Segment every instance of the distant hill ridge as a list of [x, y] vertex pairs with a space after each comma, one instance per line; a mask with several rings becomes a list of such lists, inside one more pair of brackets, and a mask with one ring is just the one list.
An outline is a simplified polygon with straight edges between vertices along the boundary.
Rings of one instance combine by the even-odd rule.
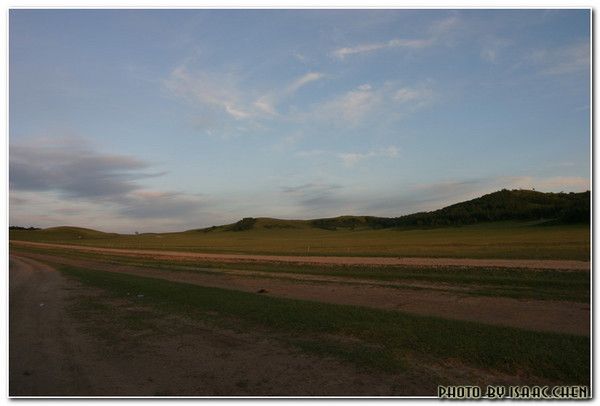
[[197, 231], [209, 232], [214, 230], [241, 231], [257, 228], [269, 229], [284, 228], [307, 228], [311, 227], [331, 230], [342, 229], [375, 229], [401, 227], [434, 227], [457, 226], [488, 222], [516, 220], [521, 221], [538, 221], [548, 225], [555, 224], [590, 223], [590, 192], [572, 193], [547, 193], [530, 190], [508, 190], [504, 189], [471, 200], [451, 205], [435, 211], [415, 213], [398, 217], [346, 216], [308, 220], [284, 220], [269, 218], [245, 218], [233, 224], [209, 227]]
[[[398, 217], [346, 216], [308, 220], [286, 220], [271, 218], [256, 218], [248, 217], [232, 224], [191, 230], [187, 232], [233, 231], [281, 229], [299, 229], [316, 228], [328, 230], [346, 229], [350, 230], [394, 228], [429, 228], [466, 225], [499, 221], [537, 221], [540, 225], [590, 223], [590, 192], [572, 193], [547, 193], [530, 190], [508, 190], [504, 189], [471, 200], [451, 205], [435, 211], [415, 213]], [[25, 228], [11, 225], [10, 229], [16, 231], [34, 231], [42, 234], [47, 233], [66, 239], [100, 239], [119, 235], [112, 233], [106, 233], [94, 230], [76, 227], [56, 227], [40, 230], [33, 227]]]

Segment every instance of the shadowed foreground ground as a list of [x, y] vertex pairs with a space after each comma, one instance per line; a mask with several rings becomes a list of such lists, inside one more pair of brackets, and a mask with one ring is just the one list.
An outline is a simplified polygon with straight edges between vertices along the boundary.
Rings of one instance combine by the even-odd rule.
[[[438, 384], [466, 384], [473, 385], [585, 383], [589, 372], [568, 360], [580, 358], [585, 367], [586, 341], [584, 337], [556, 335], [434, 319], [381, 310], [367, 302], [357, 304], [362, 307], [333, 305], [325, 291], [317, 289], [320, 283], [335, 289], [370, 292], [373, 298], [381, 299], [386, 286], [354, 286], [347, 281], [304, 281], [291, 278], [267, 278], [259, 272], [240, 273], [225, 271], [219, 276], [83, 261], [29, 253], [11, 254], [10, 273], [10, 396], [126, 395], [133, 396], [189, 395], [196, 396], [353, 396], [435, 395]], [[271, 283], [267, 292], [256, 294], [256, 283]], [[197, 281], [178, 280], [185, 276], [195, 275]], [[305, 298], [311, 301], [294, 301], [285, 297]], [[330, 296], [349, 301], [353, 296]], [[400, 297], [403, 291], [393, 288]], [[55, 264], [50, 266], [35, 259]]]
[[[378, 395], [431, 393], [432, 387], [417, 379], [411, 382], [407, 377], [365, 373], [338, 361], [309, 355], [284, 346], [261, 334], [220, 330], [188, 320], [158, 316], [147, 309], [130, 307], [118, 302], [111, 303], [113, 312], [103, 316], [90, 312], [91, 318], [83, 323], [66, 310], [83, 295], [89, 297], [100, 296], [101, 292], [81, 286], [47, 266], [30, 259], [11, 258], [10, 283], [10, 396], [126, 395], [220, 395]], [[138, 315], [147, 321], [147, 329], [127, 328], [119, 330], [118, 318], [125, 316], [121, 312]], [[100, 338], [90, 332], [90, 327], [107, 336]]]

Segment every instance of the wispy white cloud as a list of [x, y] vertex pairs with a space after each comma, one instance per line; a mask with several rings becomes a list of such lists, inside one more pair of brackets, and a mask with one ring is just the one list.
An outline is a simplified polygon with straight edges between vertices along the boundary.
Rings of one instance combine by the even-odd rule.
[[327, 121], [337, 127], [355, 127], [373, 117], [378, 117], [383, 120], [396, 119], [403, 117], [433, 103], [438, 98], [430, 82], [409, 86], [402, 86], [392, 83], [386, 83], [376, 88], [367, 83], [314, 105], [307, 112], [299, 114], [300, 119], [306, 121]]
[[590, 69], [590, 47], [588, 41], [553, 49], [540, 49], [535, 51], [529, 56], [529, 60], [536, 66], [537, 66], [542, 74], [553, 75], [558, 75], [576, 73]]
[[292, 96], [303, 87], [309, 84], [325, 77], [324, 73], [314, 72], [309, 72], [295, 79], [280, 91], [272, 91], [260, 97], [254, 102], [254, 106], [260, 110], [270, 115], [279, 115], [277, 105], [286, 99]]
[[310, 72], [294, 80], [287, 88], [287, 94], [292, 94], [294, 93], [304, 86], [310, 83], [318, 80], [324, 77], [324, 74], [317, 72]]
[[257, 99], [253, 102], [253, 106], [260, 111], [269, 115], [273, 116], [278, 114], [275, 104], [276, 103], [275, 99], [273, 95], [263, 95]]
[[177, 96], [217, 110], [225, 113], [237, 120], [244, 119], [252, 116], [254, 113], [250, 107], [244, 102], [242, 93], [238, 88], [236, 79], [231, 75], [218, 74], [200, 71], [191, 71], [187, 66], [183, 65], [175, 68], [165, 82], [167, 89]]
[[284, 100], [291, 97], [298, 91], [309, 84], [325, 77], [324, 73], [316, 72], [309, 72], [294, 79], [286, 85], [281, 86], [281, 90], [272, 90], [264, 91], [255, 86], [242, 86], [240, 76], [232, 73], [216, 73], [199, 70], [194, 70], [184, 64], [173, 69], [169, 76], [164, 82], [166, 89], [177, 97], [187, 100], [201, 109], [202, 117], [195, 120], [198, 124], [207, 123], [215, 127], [219, 121], [214, 115], [222, 114], [237, 121], [264, 119], [272, 118], [279, 115], [277, 106]]
[[399, 103], [408, 103], [416, 107], [422, 107], [432, 102], [435, 98], [435, 94], [431, 88], [426, 86], [418, 86], [414, 87], [403, 87], [395, 91], [392, 97], [393, 100]]
[[345, 123], [356, 125], [367, 115], [384, 102], [384, 95], [381, 91], [373, 89], [371, 85], [364, 84], [354, 89], [316, 106], [315, 112], [317, 116], [325, 117], [326, 119], [341, 120]]
[[[311, 71], [297, 77], [275, 90], [263, 91], [254, 87], [243, 88], [241, 79], [233, 74], [217, 74], [190, 69], [184, 64], [173, 70], [165, 82], [166, 87], [173, 95], [187, 100], [198, 107], [198, 113], [193, 119], [196, 124], [210, 134], [216, 132], [224, 134], [230, 132], [238, 134], [240, 124], [233, 124], [227, 119], [259, 126], [267, 120], [276, 119], [311, 122], [317, 121], [334, 122], [336, 126], [356, 126], [372, 115], [382, 114], [399, 117], [429, 104], [435, 100], [436, 96], [429, 83], [406, 86], [401, 86], [388, 82], [375, 88], [371, 84], [367, 83], [304, 108], [297, 108], [286, 111], [281, 109], [281, 105], [303, 88], [327, 77], [323, 72]], [[394, 40], [390, 42], [394, 46], [417, 46], [419, 43]]]
[[511, 45], [511, 41], [504, 38], [500, 38], [488, 36], [481, 40], [481, 44], [480, 57], [485, 61], [492, 64], [496, 63], [505, 49], [506, 48]]

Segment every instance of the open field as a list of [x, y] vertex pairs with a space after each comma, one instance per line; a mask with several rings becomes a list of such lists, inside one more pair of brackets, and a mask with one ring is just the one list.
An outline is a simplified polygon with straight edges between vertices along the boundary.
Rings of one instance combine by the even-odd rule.
[[28, 241], [79, 245], [112, 248], [218, 253], [289, 255], [412, 257], [429, 257], [507, 259], [556, 259], [589, 261], [590, 243], [590, 225], [562, 225], [546, 226], [530, 222], [497, 222], [470, 226], [424, 229], [412, 229], [350, 230], [346, 229], [328, 230], [310, 227], [303, 223], [296, 226], [277, 223], [266, 223], [245, 231], [225, 231], [221, 229], [210, 231], [191, 231], [175, 233], [129, 235], [109, 234], [90, 230], [65, 227], [34, 231], [10, 230], [10, 239]]
[[[578, 384], [589, 385], [589, 270], [572, 270], [453, 266], [332, 265], [251, 261], [227, 261], [181, 257], [156, 258], [143, 254], [93, 251], [47, 246], [11, 245], [11, 317], [35, 320], [23, 328], [51, 328], [39, 318], [53, 310], [56, 324], [52, 332], [40, 332], [48, 342], [39, 344], [11, 330], [11, 394], [36, 393], [189, 395], [434, 395], [438, 384]], [[59, 371], [40, 366], [74, 345], [79, 355], [59, 362]], [[81, 372], [97, 363], [99, 372], [92, 375]], [[39, 278], [56, 282], [49, 293]], [[29, 348], [39, 348], [41, 353], [30, 353]]]
[[[92, 263], [102, 263], [117, 270], [125, 266], [142, 267], [146, 270], [154, 269], [170, 273], [183, 273], [221, 275], [241, 273], [242, 275], [259, 276], [263, 278], [282, 278], [320, 281], [362, 282], [397, 287], [412, 287], [427, 286], [438, 291], [455, 290], [465, 294], [553, 300], [566, 300], [589, 302], [589, 264], [570, 261], [535, 261], [537, 268], [519, 268], [524, 262], [515, 260], [510, 268], [504, 260], [501, 267], [465, 265], [443, 265], [429, 266], [407, 265], [377, 265], [351, 264], [352, 258], [343, 258], [350, 262], [340, 264], [273, 261], [258, 261], [254, 256], [248, 261], [229, 259], [225, 261], [220, 257], [195, 257], [196, 254], [178, 253], [163, 255], [151, 254], [147, 251], [125, 250], [116, 250], [82, 247], [69, 248], [62, 245], [39, 245], [32, 243], [12, 242], [11, 247], [13, 253], [22, 252], [41, 259], [63, 260], [63, 263], [88, 266]], [[564, 268], [574, 264], [574, 269]], [[275, 257], [281, 260], [290, 257]], [[563, 267], [556, 269], [557, 264]]]

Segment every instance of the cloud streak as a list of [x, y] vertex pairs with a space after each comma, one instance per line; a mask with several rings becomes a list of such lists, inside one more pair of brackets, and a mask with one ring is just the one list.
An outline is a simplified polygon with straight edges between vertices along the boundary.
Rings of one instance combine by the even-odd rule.
[[460, 20], [455, 16], [451, 16], [447, 18], [433, 22], [428, 28], [428, 36], [421, 38], [394, 38], [384, 42], [365, 43], [352, 46], [342, 47], [336, 49], [330, 52], [330, 56], [339, 60], [344, 60], [348, 57], [354, 55], [373, 53], [377, 51], [393, 49], [402, 49], [417, 50], [431, 47], [446, 41], [446, 36], [451, 32], [457, 29], [460, 24]]
[[289, 95], [294, 93], [306, 85], [310, 83], [318, 80], [323, 78], [324, 74], [317, 72], [310, 72], [296, 79], [289, 85], [288, 85], [286, 93]]
[[253, 104], [257, 109], [269, 115], [274, 116], [280, 115], [279, 114], [277, 105], [283, 101], [291, 97], [299, 90], [303, 87], [309, 84], [325, 77], [324, 74], [317, 72], [310, 72], [295, 79], [281, 91], [273, 91], [266, 94], [257, 99]]
[[342, 60], [351, 55], [369, 53], [380, 50], [394, 48], [418, 49], [428, 47], [433, 44], [433, 39], [406, 39], [396, 38], [386, 42], [363, 44], [356, 45], [351, 47], [344, 47], [336, 49], [330, 53], [335, 58]]
[[81, 198], [99, 198], [119, 196], [133, 191], [139, 188], [136, 180], [159, 175], [146, 172], [150, 165], [145, 162], [130, 156], [110, 154], [101, 154], [90, 149], [84, 145], [55, 147], [51, 146], [38, 146], [21, 144], [10, 146], [10, 190], [30, 190], [43, 191], [56, 190], [68, 197]]

